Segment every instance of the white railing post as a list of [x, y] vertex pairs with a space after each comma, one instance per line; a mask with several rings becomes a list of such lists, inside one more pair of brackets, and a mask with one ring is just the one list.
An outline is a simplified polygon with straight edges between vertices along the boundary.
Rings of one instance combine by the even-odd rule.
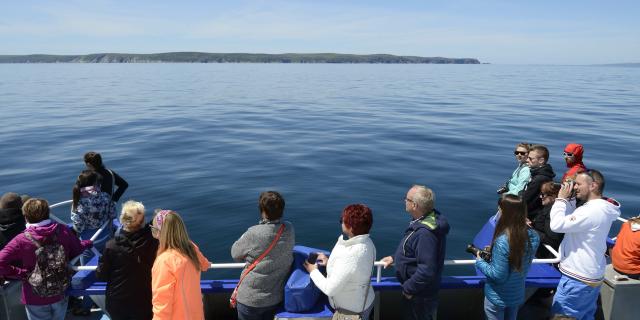
[[[98, 237], [105, 229], [110, 223], [114, 223], [110, 220], [106, 222], [93, 234], [93, 235], [90, 239], [93, 243]], [[74, 265], [80, 258], [83, 255], [81, 254], [76, 257], [70, 261], [70, 264]], [[91, 250], [95, 255], [99, 256], [100, 254], [95, 247], [92, 247]]]

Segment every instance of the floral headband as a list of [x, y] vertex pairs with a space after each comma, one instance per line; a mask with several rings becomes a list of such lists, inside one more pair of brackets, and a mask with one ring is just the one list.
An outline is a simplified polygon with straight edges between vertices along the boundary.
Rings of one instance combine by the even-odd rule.
[[154, 219], [155, 221], [155, 226], [159, 232], [160, 229], [161, 231], [162, 226], [167, 215], [171, 213], [171, 211], [169, 210], [162, 210], [158, 212]]

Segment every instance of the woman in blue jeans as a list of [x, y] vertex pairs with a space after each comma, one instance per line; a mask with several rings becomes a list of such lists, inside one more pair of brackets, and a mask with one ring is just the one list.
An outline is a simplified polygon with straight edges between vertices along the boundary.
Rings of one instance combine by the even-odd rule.
[[[84, 170], [80, 174], [72, 190], [72, 204], [71, 217], [73, 228], [82, 240], [90, 239], [102, 226], [107, 225], [104, 229], [94, 241], [94, 246], [99, 252], [103, 252], [106, 242], [113, 237], [113, 228], [112, 221], [115, 217], [115, 206], [109, 194], [100, 190], [98, 175], [95, 171], [89, 170]], [[88, 296], [84, 296], [81, 308], [74, 310], [74, 315], [80, 315], [85, 316], [90, 314], [90, 309], [92, 301]], [[81, 264], [84, 265], [95, 255], [92, 252], [87, 250], [81, 255]]]
[[526, 221], [526, 203], [518, 197], [513, 195], [504, 195], [499, 202], [499, 216], [496, 226], [490, 250], [491, 254], [490, 261], [486, 261], [478, 255], [476, 261], [476, 266], [487, 278], [484, 289], [485, 293], [484, 307], [486, 316], [488, 320], [499, 319], [516, 319], [519, 307], [524, 303], [525, 287], [525, 279], [535, 253], [539, 244], [539, 238], [536, 232], [528, 228]]

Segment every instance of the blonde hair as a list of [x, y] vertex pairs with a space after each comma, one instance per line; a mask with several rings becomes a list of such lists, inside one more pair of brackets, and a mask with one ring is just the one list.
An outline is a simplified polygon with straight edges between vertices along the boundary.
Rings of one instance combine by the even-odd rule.
[[144, 222], [144, 218], [141, 222], [134, 225], [135, 218], [134, 215], [143, 215], [144, 217], [145, 212], [145, 208], [143, 204], [134, 200], [130, 200], [125, 202], [122, 206], [121, 214], [119, 219], [124, 228], [128, 230], [137, 230], [141, 227]]
[[174, 249], [189, 259], [197, 270], [201, 271], [199, 260], [194, 247], [188, 235], [185, 224], [177, 212], [173, 211], [169, 211], [160, 227], [160, 232], [158, 254], [159, 255], [165, 251], [170, 249]]

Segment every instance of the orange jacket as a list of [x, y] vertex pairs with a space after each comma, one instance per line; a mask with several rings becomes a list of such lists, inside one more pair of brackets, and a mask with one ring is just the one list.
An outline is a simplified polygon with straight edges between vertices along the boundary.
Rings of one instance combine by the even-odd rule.
[[622, 226], [616, 240], [616, 243], [612, 250], [611, 257], [612, 255], [612, 263], [615, 269], [626, 274], [640, 274], [640, 230], [636, 231], [632, 231], [629, 222], [625, 222]]
[[201, 253], [196, 245], [192, 243], [194, 246], [200, 262], [200, 270], [196, 270], [191, 261], [176, 250], [170, 249], [157, 256], [152, 269], [152, 290], [153, 320], [204, 320], [204, 313], [200, 283], [201, 275], [201, 271], [205, 271], [210, 267], [210, 263]]

